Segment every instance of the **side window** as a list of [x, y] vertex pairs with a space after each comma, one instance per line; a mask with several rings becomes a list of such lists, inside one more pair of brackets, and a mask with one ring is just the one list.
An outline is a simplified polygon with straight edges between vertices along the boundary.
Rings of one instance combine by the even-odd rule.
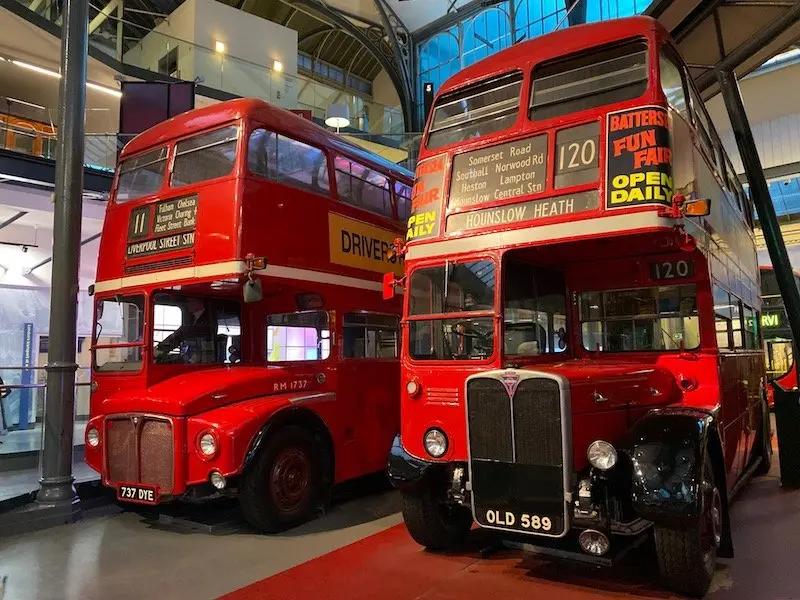
[[271, 363], [326, 360], [330, 355], [331, 336], [329, 327], [328, 313], [324, 311], [303, 312], [276, 314], [267, 317], [267, 360]]
[[721, 350], [732, 349], [732, 329], [731, 325], [732, 317], [732, 308], [729, 294], [721, 288], [714, 286], [713, 292], [716, 332], [717, 347]]
[[337, 189], [341, 201], [393, 219], [392, 204], [388, 178], [381, 174], [358, 163], [337, 155], [335, 159], [335, 169]]
[[365, 313], [345, 313], [344, 318], [343, 341], [343, 358], [398, 358], [398, 334], [399, 318], [395, 316]]
[[715, 156], [710, 133], [710, 123], [705, 111], [703, 102], [691, 86], [689, 88], [691, 101], [695, 118], [695, 123], [698, 135], [702, 146], [710, 161], [713, 163], [715, 159]]
[[733, 342], [733, 347], [739, 349], [744, 347], [744, 340], [742, 328], [742, 306], [741, 301], [736, 297], [730, 294], [731, 316], [731, 323]]
[[240, 338], [241, 334], [239, 305], [234, 302], [215, 298], [173, 295], [166, 292], [155, 295], [154, 304], [153, 324], [154, 362], [162, 364], [232, 364], [240, 361]]
[[743, 306], [744, 330], [744, 347], [748, 349], [758, 349], [758, 314], [749, 307], [747, 306]]
[[400, 182], [395, 182], [394, 186], [395, 194], [395, 202], [397, 209], [397, 218], [402, 221], [407, 221], [410, 216], [411, 210], [411, 187]]
[[671, 52], [662, 51], [660, 58], [660, 76], [662, 89], [669, 104], [678, 112], [688, 118], [687, 103], [683, 81], [682, 71], [678, 63], [672, 58]]
[[291, 138], [262, 129], [257, 129], [252, 132], [248, 141], [248, 168], [251, 173], [282, 183], [310, 191], [329, 195], [330, 185], [326, 155], [322, 150]]

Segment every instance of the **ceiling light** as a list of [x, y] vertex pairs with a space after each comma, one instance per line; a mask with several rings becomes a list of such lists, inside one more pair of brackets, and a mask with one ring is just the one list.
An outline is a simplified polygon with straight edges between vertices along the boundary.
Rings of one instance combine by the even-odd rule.
[[12, 59], [12, 63], [17, 66], [45, 75], [56, 78], [60, 78], [61, 76], [59, 72], [55, 71], [45, 68], [14, 59]]
[[45, 110], [45, 107], [41, 105], [14, 98], [10, 97], [6, 97], [6, 101], [27, 106], [41, 110]]
[[284, 67], [282, 62], [278, 60], [274, 60], [273, 65], [273, 70], [276, 72], [283, 72]]
[[104, 93], [121, 99], [122, 92], [118, 90], [87, 81], [86, 84], [87, 87]]
[[224, 54], [226, 50], [226, 44], [222, 41], [217, 40], [215, 43], [215, 51], [220, 54]]

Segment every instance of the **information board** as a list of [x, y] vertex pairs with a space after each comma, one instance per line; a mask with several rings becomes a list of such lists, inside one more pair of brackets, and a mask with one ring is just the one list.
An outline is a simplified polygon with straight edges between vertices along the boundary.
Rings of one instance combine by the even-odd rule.
[[129, 223], [126, 255], [130, 258], [193, 247], [195, 238], [195, 230], [197, 223], [198, 199], [197, 194], [140, 207], [131, 211]]
[[545, 190], [547, 159], [547, 135], [537, 136], [486, 148], [454, 156], [449, 193], [449, 207], [454, 208], [478, 206], [489, 202], [517, 197], [541, 192]]

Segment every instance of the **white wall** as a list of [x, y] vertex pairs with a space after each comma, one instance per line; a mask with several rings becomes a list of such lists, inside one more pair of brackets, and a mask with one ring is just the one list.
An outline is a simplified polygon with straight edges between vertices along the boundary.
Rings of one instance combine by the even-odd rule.
[[[800, 102], [800, 64], [796, 64], [746, 78], [739, 83], [747, 114], [764, 169], [796, 162], [800, 162]], [[740, 175], [744, 171], [722, 97], [718, 95], [705, 104], [736, 170]]]
[[[179, 49], [178, 66], [181, 78], [188, 81], [201, 76], [205, 85], [245, 97], [258, 97], [286, 107], [294, 108], [297, 100], [297, 35], [295, 31], [213, 0], [187, 0], [144, 38], [139, 45], [126, 53], [125, 61], [154, 71], [158, 71], [158, 60], [177, 44]], [[275, 60], [279, 60], [283, 66], [283, 73], [271, 71]], [[225, 54], [216, 53], [216, 41], [225, 43]]]

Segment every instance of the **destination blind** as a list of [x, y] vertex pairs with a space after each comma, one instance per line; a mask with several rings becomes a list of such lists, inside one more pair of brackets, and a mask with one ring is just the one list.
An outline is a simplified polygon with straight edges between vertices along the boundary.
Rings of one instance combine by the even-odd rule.
[[460, 213], [452, 215], [447, 219], [446, 232], [465, 231], [494, 226], [510, 225], [524, 222], [529, 223], [544, 219], [577, 213], [597, 209], [599, 202], [599, 195], [596, 189], [584, 192], [551, 198], [541, 199], [498, 207]]
[[472, 207], [487, 203], [542, 192], [545, 188], [547, 159], [547, 135], [537, 136], [474, 151], [454, 156], [448, 203], [449, 208]]

